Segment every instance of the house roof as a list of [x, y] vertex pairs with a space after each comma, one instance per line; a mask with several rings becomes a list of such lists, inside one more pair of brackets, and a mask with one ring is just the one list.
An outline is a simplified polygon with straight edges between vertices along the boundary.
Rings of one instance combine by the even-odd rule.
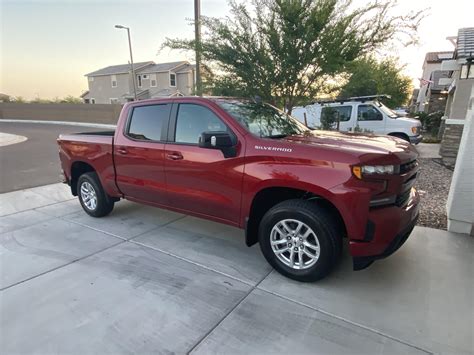
[[474, 57], [474, 27], [469, 27], [467, 28], [462, 28], [458, 30], [457, 44], [456, 47], [457, 57], [459, 58]]
[[[111, 75], [124, 73], [128, 73], [130, 70], [130, 64], [121, 64], [119, 65], [115, 65], [106, 67], [90, 73], [84, 75], [87, 76], [92, 76]], [[133, 66], [134, 70], [137, 71], [145, 67], [152, 65], [156, 64], [155, 63], [151, 61], [147, 61], [149, 62], [144, 62], [134, 63]]]
[[187, 63], [187, 64], [183, 66], [178, 70], [177, 69], [176, 73], [183, 73], [187, 72], [191, 70], [195, 70], [196, 66], [197, 65]]
[[139, 73], [143, 73], [143, 74], [147, 73], [166, 72], [180, 67], [185, 65], [189, 65], [189, 62], [185, 61], [180, 61], [178, 62], [159, 63], [151, 66], [149, 66], [138, 71]]
[[439, 52], [430, 52], [426, 53], [425, 58], [425, 62], [428, 63], [440, 63], [444, 60], [451, 59], [454, 52], [450, 51], [441, 51]]

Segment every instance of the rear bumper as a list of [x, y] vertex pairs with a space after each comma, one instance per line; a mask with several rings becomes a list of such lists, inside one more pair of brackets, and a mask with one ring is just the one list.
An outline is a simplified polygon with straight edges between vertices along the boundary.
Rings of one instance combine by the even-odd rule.
[[409, 137], [410, 141], [411, 144], [415, 144], [415, 145], [421, 142], [423, 138], [423, 136], [422, 135], [418, 135], [416, 136], [411, 136]]
[[363, 241], [357, 240], [350, 241], [350, 250], [354, 263], [354, 270], [360, 270], [368, 266], [374, 261], [388, 256], [392, 254], [402, 246], [409, 236], [417, 222], [419, 211], [419, 197], [417, 191], [412, 189], [409, 199], [405, 207], [398, 207], [394, 206], [376, 209], [370, 211], [368, 225], [371, 225], [370, 232]]

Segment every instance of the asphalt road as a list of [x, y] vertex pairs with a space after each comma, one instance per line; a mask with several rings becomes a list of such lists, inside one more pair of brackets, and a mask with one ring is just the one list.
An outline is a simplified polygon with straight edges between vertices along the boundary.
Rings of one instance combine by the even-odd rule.
[[100, 128], [78, 127], [79, 126], [27, 123], [10, 123], [0, 122], [0, 132], [25, 136], [29, 139], [21, 143], [0, 147], [0, 193], [18, 190], [59, 182], [60, 167], [56, 140], [60, 133], [69, 133], [101, 130]]

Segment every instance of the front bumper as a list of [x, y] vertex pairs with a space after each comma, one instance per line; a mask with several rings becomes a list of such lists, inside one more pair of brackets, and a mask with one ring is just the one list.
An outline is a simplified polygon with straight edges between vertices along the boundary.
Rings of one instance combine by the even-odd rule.
[[409, 236], [417, 222], [419, 211], [419, 196], [415, 189], [411, 189], [410, 197], [405, 207], [400, 207], [394, 206], [374, 209], [369, 212], [369, 221], [367, 230], [371, 230], [363, 241], [355, 240], [350, 241], [350, 251], [353, 258], [354, 270], [360, 270], [367, 267], [374, 261], [388, 256], [392, 254], [402, 246]]
[[409, 137], [410, 141], [410, 143], [415, 145], [421, 142], [423, 138], [423, 137], [421, 134], [416, 136], [411, 136]]

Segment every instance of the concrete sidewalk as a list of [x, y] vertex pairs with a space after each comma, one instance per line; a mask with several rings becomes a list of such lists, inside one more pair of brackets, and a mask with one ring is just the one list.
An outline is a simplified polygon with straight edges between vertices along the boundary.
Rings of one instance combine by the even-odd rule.
[[351, 259], [347, 256], [332, 275], [317, 283], [307, 284], [290, 281], [270, 269], [257, 247], [248, 248], [244, 245], [243, 232], [234, 228], [163, 210], [138, 205], [125, 201], [119, 202], [110, 216], [100, 219], [89, 218], [61, 183], [0, 195], [0, 353], [188, 353], [338, 353], [389, 354], [422, 353], [474, 353], [474, 238], [432, 229], [417, 227], [405, 246], [390, 258], [376, 263], [365, 271], [351, 272]]

